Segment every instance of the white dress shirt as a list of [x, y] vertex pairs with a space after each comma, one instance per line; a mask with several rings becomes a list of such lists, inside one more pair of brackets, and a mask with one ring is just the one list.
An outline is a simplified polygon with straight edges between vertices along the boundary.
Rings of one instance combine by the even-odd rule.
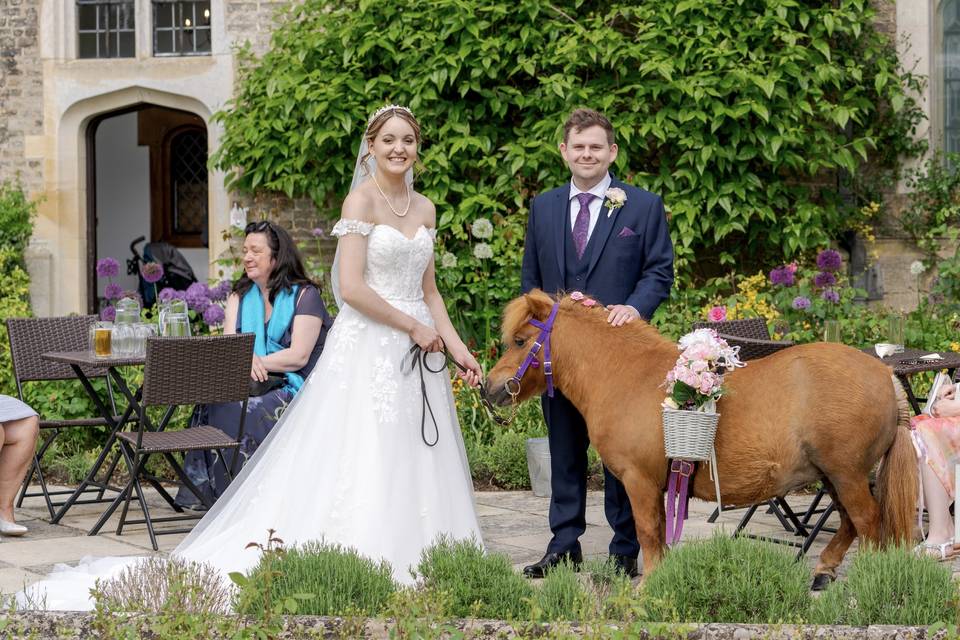
[[[608, 172], [602, 180], [587, 192], [597, 196], [591, 200], [589, 206], [590, 218], [587, 236], [588, 242], [596, 225], [605, 197], [606, 192], [610, 187], [612, 178]], [[577, 195], [584, 193], [571, 179], [569, 204], [570, 226], [571, 230], [575, 227], [576, 219], [580, 211], [580, 205]]]

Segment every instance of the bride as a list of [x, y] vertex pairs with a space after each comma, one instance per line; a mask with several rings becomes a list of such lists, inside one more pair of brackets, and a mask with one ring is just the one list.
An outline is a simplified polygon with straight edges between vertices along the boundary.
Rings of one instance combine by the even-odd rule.
[[[436, 220], [434, 203], [412, 189], [412, 169], [417, 160], [421, 128], [409, 108], [391, 105], [375, 112], [367, 124], [351, 189], [333, 232], [339, 239], [333, 277], [335, 295], [341, 308], [316, 367], [269, 436], [223, 495], [172, 554], [187, 560], [211, 564], [223, 573], [249, 570], [259, 562], [259, 550], [245, 548], [249, 542], [262, 540], [270, 528], [289, 545], [320, 539], [351, 547], [367, 557], [390, 562], [395, 580], [409, 585], [421, 551], [442, 534], [457, 539], [482, 538], [473, 503], [472, 485], [448, 376], [410, 367], [409, 355], [415, 342], [436, 370], [441, 354], [426, 356], [446, 346], [451, 356], [465, 368], [464, 381], [476, 386], [483, 372], [453, 328], [435, 282], [434, 241]], [[88, 593], [97, 578], [111, 578], [138, 558], [85, 559], [77, 568], [63, 567], [18, 595], [21, 602], [45, 600], [49, 609], [81, 610], [93, 608]]]

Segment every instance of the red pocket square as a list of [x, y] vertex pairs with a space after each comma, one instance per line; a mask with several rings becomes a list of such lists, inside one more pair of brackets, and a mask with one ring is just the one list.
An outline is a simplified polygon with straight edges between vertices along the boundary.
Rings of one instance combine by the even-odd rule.
[[619, 238], [632, 237], [637, 235], [635, 231], [628, 227], [624, 226], [621, 230], [618, 235]]

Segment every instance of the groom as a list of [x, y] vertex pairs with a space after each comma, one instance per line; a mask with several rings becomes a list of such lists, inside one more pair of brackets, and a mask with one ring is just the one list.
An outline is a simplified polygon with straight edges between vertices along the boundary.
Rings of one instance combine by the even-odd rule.
[[[661, 197], [618, 181], [607, 171], [618, 155], [613, 127], [606, 117], [591, 109], [576, 109], [566, 121], [559, 149], [572, 174], [571, 182], [535, 197], [531, 205], [521, 275], [523, 293], [538, 287], [548, 293], [577, 290], [596, 298], [608, 308], [607, 322], [617, 327], [642, 317], [648, 321], [660, 303], [667, 298], [673, 281], [673, 251]], [[552, 399], [542, 396], [542, 406], [549, 433], [552, 494], [548, 519], [553, 535], [542, 560], [524, 568], [526, 577], [541, 578], [553, 567], [566, 560], [576, 565], [583, 561], [579, 538], [585, 531], [587, 452], [589, 441], [583, 416], [558, 390]], [[615, 534], [609, 546], [610, 558], [625, 574], [636, 577], [639, 548], [629, 500], [622, 483], [605, 468], [605, 514]]]

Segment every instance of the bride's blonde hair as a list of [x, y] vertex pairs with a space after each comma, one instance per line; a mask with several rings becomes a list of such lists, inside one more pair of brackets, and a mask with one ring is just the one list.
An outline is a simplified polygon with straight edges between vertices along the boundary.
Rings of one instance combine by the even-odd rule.
[[393, 117], [397, 117], [409, 124], [413, 130], [418, 149], [417, 158], [415, 162], [416, 174], [422, 173], [424, 168], [419, 159], [419, 146], [422, 140], [421, 135], [421, 127], [415, 116], [409, 108], [397, 105], [389, 105], [378, 110], [371, 116], [363, 136], [367, 141], [368, 151], [361, 157], [360, 162], [364, 175], [370, 175], [370, 171], [366, 161], [373, 155], [369, 150], [372, 146], [373, 141], [386, 122]]

